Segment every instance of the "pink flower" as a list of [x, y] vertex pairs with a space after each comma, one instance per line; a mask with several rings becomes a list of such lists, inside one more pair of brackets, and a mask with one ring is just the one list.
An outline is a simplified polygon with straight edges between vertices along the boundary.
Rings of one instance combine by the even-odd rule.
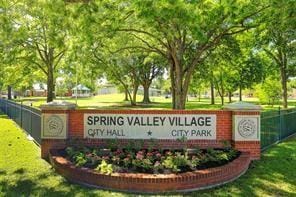
[[158, 154], [157, 152], [156, 157], [160, 158], [162, 156], [159, 152]]
[[153, 156], [153, 153], [149, 152], [147, 153], [147, 157], [149, 157]]
[[139, 151], [136, 156], [136, 159], [142, 160], [144, 157], [144, 155], [139, 153]]

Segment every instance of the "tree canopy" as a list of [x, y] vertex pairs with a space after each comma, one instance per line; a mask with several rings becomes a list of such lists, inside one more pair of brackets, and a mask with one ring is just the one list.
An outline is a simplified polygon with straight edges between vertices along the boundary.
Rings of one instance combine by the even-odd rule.
[[[115, 84], [124, 87], [125, 92], [129, 93], [131, 104], [136, 104], [136, 96], [138, 87], [142, 85], [146, 93], [143, 102], [150, 103], [148, 90], [152, 82], [167, 72], [170, 83], [173, 109], [184, 109], [188, 92], [195, 91], [211, 86], [212, 98], [216, 89], [222, 100], [228, 94], [230, 102], [233, 92], [239, 90], [241, 99], [242, 91], [264, 81], [269, 75], [276, 76], [280, 79], [282, 88], [283, 106], [287, 108], [287, 81], [296, 74], [295, 63], [295, 18], [296, 3], [292, 0], [265, 0], [261, 1], [251, 0], [238, 1], [230, 0], [218, 1], [210, 0], [206, 1], [194, 0], [163, 0], [159, 1], [149, 0], [131, 0], [77, 1], [21, 0], [9, 1], [1, 1], [0, 8], [0, 20], [2, 27], [0, 31], [0, 50], [1, 61], [0, 88], [7, 85], [26, 89], [38, 80], [46, 81], [48, 89], [47, 102], [54, 100], [56, 79], [61, 76], [70, 84], [74, 83], [74, 78], [86, 84], [95, 91], [98, 78], [104, 76]], [[4, 79], [3, 73], [9, 73], [10, 80]], [[20, 85], [16, 79], [22, 80]], [[276, 69], [278, 74], [273, 75]]]

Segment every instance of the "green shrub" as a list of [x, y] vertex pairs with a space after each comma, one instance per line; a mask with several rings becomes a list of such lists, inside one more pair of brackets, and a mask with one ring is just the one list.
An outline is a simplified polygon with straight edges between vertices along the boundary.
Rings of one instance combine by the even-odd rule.
[[255, 93], [258, 97], [261, 104], [268, 104], [273, 106], [276, 103], [278, 103], [281, 97], [282, 91], [281, 85], [279, 81], [279, 80], [269, 77], [261, 84], [258, 84], [255, 89], [256, 89]]
[[102, 160], [101, 164], [99, 164], [95, 170], [101, 172], [101, 173], [109, 175], [112, 174], [113, 170], [113, 168], [112, 164], [108, 164], [105, 160]]
[[187, 155], [181, 155], [181, 153], [176, 153], [176, 155], [174, 156], [169, 156], [162, 162], [163, 166], [173, 171], [173, 172], [177, 172], [181, 171], [181, 168], [185, 168], [185, 167], [189, 166], [190, 163], [187, 157]]
[[162, 164], [165, 168], [169, 169], [174, 172], [178, 172], [179, 170], [177, 166], [178, 165], [175, 165], [173, 158], [173, 156], [168, 156], [162, 163]]
[[87, 163], [87, 159], [85, 158], [85, 154], [81, 152], [79, 154], [74, 156], [75, 165], [77, 166], [81, 166], [80, 167], [85, 165]]

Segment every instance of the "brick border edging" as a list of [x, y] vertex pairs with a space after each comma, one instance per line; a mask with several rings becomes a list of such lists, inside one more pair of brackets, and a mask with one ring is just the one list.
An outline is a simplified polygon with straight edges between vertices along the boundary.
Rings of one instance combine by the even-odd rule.
[[57, 172], [69, 180], [81, 184], [89, 186], [120, 191], [142, 193], [151, 193], [174, 192], [185, 192], [198, 190], [213, 187], [227, 183], [236, 179], [247, 171], [251, 160], [250, 157], [250, 153], [246, 152], [242, 152], [238, 158], [225, 165], [218, 167], [177, 174], [159, 174], [127, 173], [116, 173], [109, 175], [101, 174], [90, 169], [86, 168], [80, 168], [73, 165], [70, 161], [59, 155], [57, 150], [50, 150], [50, 154], [49, 156], [50, 162]]

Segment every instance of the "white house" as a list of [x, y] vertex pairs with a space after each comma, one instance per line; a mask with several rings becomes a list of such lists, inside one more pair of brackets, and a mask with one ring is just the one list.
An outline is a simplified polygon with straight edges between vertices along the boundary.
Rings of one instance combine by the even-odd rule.
[[110, 94], [114, 94], [119, 93], [119, 92], [116, 86], [112, 84], [103, 84], [105, 85], [101, 85], [101, 86], [98, 90], [98, 92], [97, 90], [98, 95]]

